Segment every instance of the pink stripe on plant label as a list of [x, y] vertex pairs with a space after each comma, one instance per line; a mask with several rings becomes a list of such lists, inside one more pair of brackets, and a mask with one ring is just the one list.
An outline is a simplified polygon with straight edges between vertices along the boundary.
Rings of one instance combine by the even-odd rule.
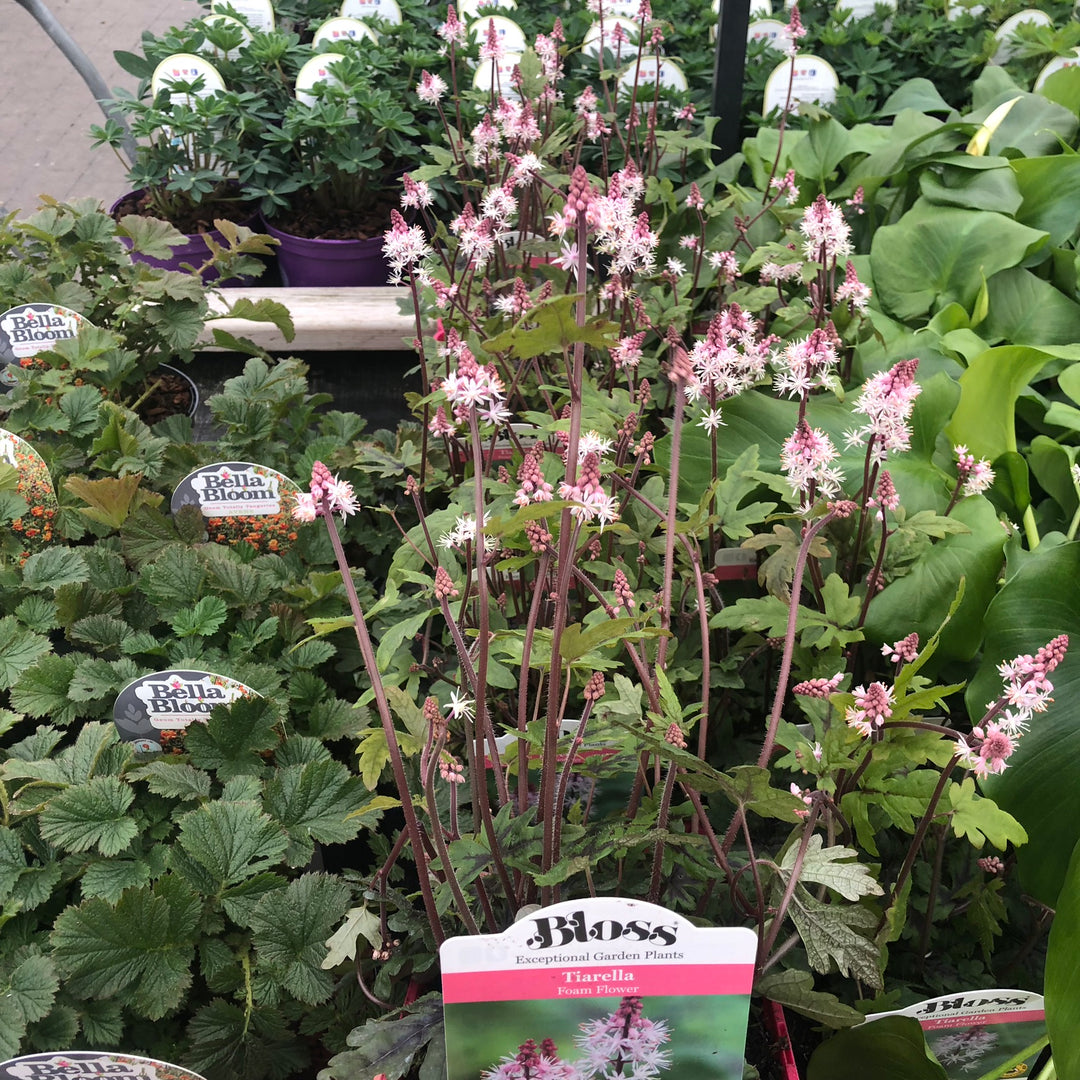
[[968, 1013], [961, 1015], [944, 1015], [936, 1017], [920, 1018], [920, 1023], [924, 1030], [976, 1026], [1029, 1021], [1044, 1021], [1045, 1017], [1044, 1009], [995, 1013]]
[[576, 967], [518, 971], [444, 972], [442, 978], [444, 1001], [448, 1003], [573, 999], [633, 995], [668, 996], [749, 994], [752, 988], [753, 966], [744, 964], [706, 964], [635, 966], [632, 961], [620, 967]]

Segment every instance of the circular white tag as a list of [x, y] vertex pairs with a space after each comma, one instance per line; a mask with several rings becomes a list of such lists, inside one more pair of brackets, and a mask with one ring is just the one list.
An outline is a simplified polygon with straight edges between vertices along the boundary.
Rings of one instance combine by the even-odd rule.
[[[623, 61], [629, 59], [628, 54], [631, 45], [636, 50], [639, 27], [637, 23], [627, 18], [615, 16], [609, 19], [605, 18], [602, 23], [594, 22], [584, 36], [582, 47], [583, 54], [595, 57], [599, 56], [601, 49], [605, 49], [614, 56], [620, 56]], [[620, 44], [612, 40], [616, 27], [621, 27], [627, 36], [628, 42]]]
[[489, 28], [489, 24], [493, 24], [499, 43], [501, 52], [522, 54], [527, 49], [527, 42], [524, 32], [517, 23], [505, 16], [495, 15], [483, 15], [469, 25], [469, 34], [482, 46], [486, 44]]
[[170, 93], [170, 99], [173, 104], [190, 104], [193, 97], [206, 97], [225, 89], [224, 82], [219, 72], [209, 60], [192, 54], [179, 53], [165, 58], [158, 65], [153, 74], [151, 81], [151, 89], [154, 96], [170, 86], [179, 83], [188, 84], [202, 78], [202, 88], [190, 94], [184, 90], [175, 90]]
[[272, 31], [275, 27], [275, 18], [271, 0], [214, 0], [211, 6], [213, 11], [220, 11], [227, 7], [232, 8], [238, 14], [244, 18], [252, 29], [262, 32]]
[[660, 87], [677, 91], [684, 92], [688, 90], [688, 82], [681, 68], [672, 60], [647, 55], [641, 58], [640, 64], [633, 64], [618, 78], [619, 87], [629, 93], [633, 89], [635, 82], [635, 74], [640, 96], [643, 87], [649, 91], [659, 82]]
[[764, 40], [769, 47], [781, 53], [786, 53], [793, 43], [786, 24], [776, 20], [768, 19], [754, 21], [749, 24], [747, 34], [748, 42], [760, 41]]
[[487, 93], [492, 92], [508, 97], [519, 98], [518, 92], [512, 81], [514, 69], [522, 62], [522, 53], [507, 52], [496, 61], [489, 59], [481, 60], [473, 76], [473, 88]]
[[[839, 81], [835, 71], [829, 63], [813, 55], [806, 54], [782, 61], [770, 75], [767, 81], [764, 94], [763, 112], [766, 116], [775, 109], [783, 108], [788, 98], [789, 79], [791, 81], [791, 104], [798, 102], [816, 102], [820, 104], [831, 104], [835, 99]], [[794, 75], [792, 80], [792, 66], [794, 66]]]
[[308, 60], [301, 68], [296, 77], [295, 90], [295, 97], [306, 105], [313, 106], [317, 100], [316, 96], [309, 91], [316, 85], [325, 81], [337, 81], [334, 76], [332, 70], [333, 65], [341, 60], [343, 54], [337, 53], [323, 53]]
[[989, 63], [1001, 65], [1010, 60], [1016, 51], [1015, 42], [1012, 40], [1018, 26], [1024, 23], [1029, 23], [1044, 26], [1052, 26], [1053, 22], [1050, 16], [1044, 12], [1036, 9], [1025, 9], [1005, 20], [994, 33], [995, 40], [999, 42], [997, 50], [991, 59]]
[[458, 14], [464, 21], [470, 21], [477, 18], [481, 15], [498, 9], [509, 10], [516, 10], [518, 6], [516, 0], [461, 0], [457, 7]]
[[952, 21], [964, 14], [968, 14], [975, 16], [982, 14], [986, 7], [980, 3], [970, 3], [965, 0], [947, 0], [946, 11], [947, 18]]
[[358, 19], [347, 17], [336, 17], [324, 22], [315, 33], [312, 45], [317, 46], [325, 42], [331, 43], [338, 42], [355, 42], [367, 39], [377, 43], [377, 35], [369, 26]]
[[401, 10], [396, 0], [344, 0], [340, 12], [340, 16], [355, 18], [362, 20], [369, 17], [377, 17], [390, 24], [401, 25], [403, 21]]
[[1080, 66], [1080, 48], [1074, 48], [1070, 54], [1056, 57], [1047, 63], [1040, 72], [1035, 81], [1033, 89], [1037, 92], [1041, 89], [1049, 77], [1059, 71], [1068, 68]]
[[201, 49], [211, 54], [217, 59], [235, 60], [242, 50], [252, 41], [252, 35], [246, 26], [238, 20], [230, 16], [218, 13], [209, 13], [199, 21], [205, 28], [226, 27], [239, 29], [241, 36], [241, 44], [235, 48], [227, 50], [222, 50], [206, 39]]

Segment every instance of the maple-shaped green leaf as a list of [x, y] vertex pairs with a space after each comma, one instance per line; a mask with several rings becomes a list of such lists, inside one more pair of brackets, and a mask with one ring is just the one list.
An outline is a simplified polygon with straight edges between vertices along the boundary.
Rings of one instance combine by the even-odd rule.
[[161, 504], [163, 497], [159, 494], [141, 489], [142, 474], [130, 473], [121, 477], [109, 477], [93, 481], [82, 477], [67, 477], [64, 487], [87, 505], [76, 508], [86, 517], [114, 529], [120, 529], [133, 511], [144, 505], [155, 507]]
[[[865, 895], [882, 895], [883, 889], [871, 875], [870, 868], [856, 861], [859, 853], [853, 849], [838, 845], [824, 847], [822, 835], [814, 834], [809, 838], [799, 873], [799, 881], [808, 881], [823, 885], [849, 900], [856, 900]], [[793, 843], [786, 851], [780, 864], [781, 869], [788, 871], [789, 878], [795, 866], [799, 845]]]
[[191, 981], [191, 969], [202, 904], [190, 890], [175, 878], [165, 877], [150, 887], [142, 886], [126, 890], [115, 907], [96, 897], [68, 908], [57, 917], [50, 939], [56, 964], [69, 981], [66, 988], [77, 997], [107, 998], [122, 994], [130, 1011], [155, 1021], [179, 1006]]
[[768, 476], [758, 471], [759, 457], [758, 445], [754, 444], [745, 449], [728, 468], [723, 479], [715, 485], [715, 511], [719, 518], [722, 531], [729, 539], [740, 540], [752, 536], [750, 526], [763, 522], [776, 507], [776, 502], [755, 502], [741, 508], [742, 501], [754, 492], [761, 489]]
[[89, 572], [81, 552], [75, 549], [60, 547], [52, 547], [29, 557], [23, 567], [23, 584], [26, 588], [38, 590], [55, 590], [63, 585], [83, 582], [87, 580]]
[[259, 754], [277, 746], [280, 737], [276, 728], [277, 720], [269, 701], [262, 697], [240, 698], [228, 706], [219, 706], [212, 710], [207, 723], [191, 725], [187, 731], [186, 744], [191, 763], [197, 768], [216, 771], [221, 779], [236, 775], [259, 773], [265, 770], [265, 763]]
[[[841, 801], [841, 808], [854, 828], [860, 845], [870, 854], [876, 856], [878, 852], [875, 835], [880, 825], [880, 815], [884, 814], [893, 825], [910, 835], [914, 834], [916, 823], [925, 812], [940, 775], [931, 769], [914, 769], [906, 773], [892, 772], [887, 765], [873, 776], [867, 769], [857, 790], [845, 794]], [[902, 753], [902, 746], [897, 746], [898, 753], [884, 757], [894, 756], [898, 763]]]
[[881, 989], [881, 949], [862, 931], [872, 933], [878, 922], [878, 916], [872, 911], [857, 904], [823, 903], [801, 886], [796, 886], [788, 912], [802, 940], [811, 968], [822, 973], [829, 972], [833, 962], [843, 975], [858, 979], [874, 989]]
[[124, 891], [130, 887], [147, 884], [151, 876], [151, 869], [149, 863], [135, 859], [108, 858], [88, 863], [79, 882], [83, 897], [100, 897], [110, 903], [118, 902]]
[[1003, 810], [991, 799], [982, 796], [977, 793], [974, 781], [970, 776], [959, 783], [950, 784], [948, 795], [952, 809], [951, 824], [954, 834], [958, 837], [967, 837], [974, 847], [981, 848], [986, 840], [996, 848], [1004, 851], [1009, 843], [1020, 845], [1027, 842], [1028, 834], [1021, 824], [1010, 814]]
[[188, 856], [206, 870], [221, 888], [237, 883], [277, 864], [284, 856], [289, 841], [283, 829], [266, 815], [255, 802], [231, 802], [215, 801], [203, 805], [179, 819], [180, 833], [177, 846]]
[[137, 823], [127, 812], [134, 798], [133, 789], [112, 776], [92, 777], [86, 784], [68, 789], [53, 797], [39, 817], [42, 836], [59, 847], [71, 851], [85, 851], [95, 847], [104, 856], [115, 856], [128, 845], [137, 832]]
[[210, 575], [210, 585], [215, 593], [223, 594], [227, 601], [236, 606], [251, 607], [266, 600], [270, 593], [271, 584], [265, 575], [259, 573], [251, 566], [241, 563], [232, 549], [222, 545], [209, 545], [204, 553]]
[[348, 817], [361, 806], [368, 794], [361, 780], [340, 763], [332, 760], [325, 760], [277, 769], [266, 787], [264, 807], [288, 831], [289, 845], [286, 857], [290, 865], [299, 866], [309, 861], [313, 852], [313, 840], [325, 843], [342, 843], [355, 837], [364, 823], [360, 819]]
[[51, 651], [51, 645], [48, 639], [25, 628], [14, 615], [0, 618], [0, 689], [5, 689], [14, 685], [23, 673], [47, 653]]
[[576, 312], [578, 297], [574, 295], [562, 295], [540, 303], [529, 309], [527, 322], [536, 324], [528, 328], [514, 328], [484, 342], [482, 347], [488, 352], [500, 352], [511, 350], [518, 359], [527, 360], [538, 356], [552, 354], [562, 355], [565, 350], [579, 341], [603, 349], [616, 344], [618, 326], [603, 318], [590, 318], [582, 328], [577, 325]]
[[42, 1019], [49, 1013], [59, 987], [59, 981], [52, 960], [36, 951], [20, 950], [15, 955], [15, 965], [0, 975], [0, 1051], [6, 1059], [14, 1056], [20, 1051], [20, 1044], [29, 1024]]
[[305, 874], [282, 890], [271, 891], [259, 902], [251, 916], [258, 970], [299, 1000], [314, 1004], [327, 1000], [333, 989], [335, 978], [321, 969], [322, 962], [327, 953], [325, 942], [344, 915], [350, 903], [350, 891], [345, 883], [323, 874]]
[[80, 1012], [79, 1019], [83, 1034], [88, 1044], [98, 1046], [119, 1045], [123, 1036], [124, 1024], [122, 1003], [118, 1001], [91, 1000], [80, 1001]]
[[88, 384], [74, 387], [66, 391], [60, 399], [59, 408], [64, 418], [63, 426], [58, 429], [75, 438], [88, 435], [95, 431], [98, 425], [102, 399], [99, 389], [95, 385]]
[[158, 795], [183, 800], [199, 800], [210, 798], [210, 775], [183, 762], [172, 762], [163, 760], [150, 763], [128, 773], [129, 778], [146, 781], [150, 791]]
[[796, 969], [778, 970], [774, 968], [754, 981], [754, 992], [830, 1027], [839, 1028], [859, 1024], [864, 1020], [863, 1014], [842, 1002], [833, 994], [815, 990], [812, 975], [808, 972]]
[[221, 626], [228, 614], [228, 608], [224, 600], [216, 596], [205, 596], [198, 601], [193, 608], [179, 610], [172, 620], [172, 630], [181, 638], [194, 636], [207, 637], [215, 633]]
[[221, 892], [222, 907], [233, 921], [242, 926], [250, 926], [250, 917], [254, 909], [267, 893], [279, 889], [283, 889], [289, 883], [280, 873], [259, 873]]
[[172, 249], [189, 244], [189, 238], [167, 222], [157, 218], [134, 215], [126, 215], [120, 219], [117, 228], [117, 233], [130, 239], [135, 251], [148, 257], [168, 261], [172, 256]]
[[290, 313], [287, 307], [279, 302], [268, 298], [256, 300], [246, 297], [240, 297], [231, 304], [229, 310], [209, 317], [208, 322], [218, 318], [235, 318], [258, 322], [271, 322], [278, 328], [287, 342], [291, 342], [295, 336], [295, 327]]
[[[758, 575], [759, 583], [765, 586], [770, 595], [784, 601], [790, 597], [790, 588], [802, 540], [789, 526], [775, 524], [771, 534], [758, 534], [743, 542], [742, 547], [754, 550], [776, 548], [761, 564]], [[825, 559], [830, 555], [829, 549], [822, 536], [818, 535], [811, 541], [809, 553], [812, 558]]]

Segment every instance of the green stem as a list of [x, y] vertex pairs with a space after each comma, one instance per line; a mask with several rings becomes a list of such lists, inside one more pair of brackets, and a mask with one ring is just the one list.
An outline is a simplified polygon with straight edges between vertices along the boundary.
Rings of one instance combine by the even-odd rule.
[[[980, 1076], [975, 1080], [996, 1080], [1000, 1077], [1009, 1075], [1012, 1070], [1031, 1056], [1036, 1054], [1049, 1044], [1049, 1035], [1043, 1035], [1026, 1047], [1018, 1052], [1006, 1062], [996, 1065], [987, 1072]], [[1048, 1066], [1051, 1072], [1043, 1071], [1038, 1080], [1052, 1080], [1056, 1075], [1051, 1061]]]
[[1023, 516], [1023, 523], [1025, 534], [1027, 538], [1030, 550], [1034, 550], [1039, 546], [1040, 538], [1036, 524], [1033, 510], [1030, 504], [1025, 510]]

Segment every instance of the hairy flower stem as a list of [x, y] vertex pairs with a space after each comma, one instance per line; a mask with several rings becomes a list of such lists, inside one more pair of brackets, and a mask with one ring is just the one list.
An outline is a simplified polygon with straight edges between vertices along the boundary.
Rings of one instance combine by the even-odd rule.
[[436, 905], [431, 885], [429, 865], [423, 847], [422, 837], [412, 798], [392, 717], [379, 670], [373, 645], [356, 591], [340, 537], [330, 509], [328, 496], [325, 492], [322, 497], [322, 512], [353, 615], [355, 632], [365, 667], [371, 681], [373, 693], [387, 743], [392, 769], [416, 864], [420, 888], [427, 917], [436, 945], [441, 945], [446, 935]]
[[442, 734], [436, 739], [429, 758], [423, 779], [424, 789], [429, 814], [432, 824], [431, 834], [442, 868], [446, 882], [450, 889], [459, 915], [468, 933], [476, 935], [480, 932], [461, 890], [449, 853], [440, 819], [434, 784], [434, 776], [446, 737], [444, 728]]
[[[659, 806], [656, 827], [657, 831], [667, 830], [671, 803], [678, 771], [677, 764], [673, 760], [669, 766]], [[661, 836], [657, 843], [654, 851], [651, 880], [647, 899], [654, 903], [659, 902], [665, 844]]]
[[884, 907], [874, 937], [880, 935], [888, 920], [889, 913], [900, 895], [920, 850], [928, 830], [937, 812], [937, 807], [942, 797], [951, 774], [959, 762], [959, 755], [954, 755], [943, 769], [913, 838], [904, 861]]
[[885, 556], [888, 538], [890, 534], [884, 519], [884, 508], [882, 508], [882, 522], [881, 539], [875, 563], [867, 579], [866, 593], [864, 597], [856, 627], [861, 630], [865, 622], [870, 604], [877, 591]]
[[[556, 846], [561, 846], [561, 835], [563, 811], [570, 778], [577, 754], [582, 744], [588, 720], [591, 713], [593, 703], [592, 699], [586, 699], [581, 718], [568, 751], [560, 774], [555, 797], [556, 814], [555, 831], [555, 840]], [[559, 891], [556, 887], [556, 899]]]
[[[675, 380], [674, 409], [672, 422], [668, 502], [665, 520], [665, 544], [661, 600], [661, 628], [670, 633], [672, 589], [673, 582], [679, 473], [679, 464], [685, 400], [685, 381], [680, 377]], [[666, 659], [670, 634], [660, 637], [657, 655], [657, 669], [666, 669]]]
[[801, 870], [820, 811], [820, 804], [815, 798], [805, 822], [803, 833], [783, 894], [773, 916], [769, 929], [763, 938], [759, 938], [759, 943], [756, 966], [758, 970], [774, 947], [801, 875]]
[[551, 561], [551, 551], [545, 550], [540, 557], [524, 637], [519, 682], [517, 725], [520, 737], [517, 741], [518, 769], [518, 813], [524, 813], [528, 800], [528, 747], [524, 737], [527, 728], [528, 708], [529, 669], [540, 609], [546, 592], [546, 583]]
[[[780, 670], [767, 732], [757, 763], [758, 767], [767, 767], [774, 748], [788, 686], [794, 649], [799, 602], [810, 547], [817, 534], [836, 517], [836, 511], [829, 511], [813, 525], [805, 529], [794, 569], [789, 606], [789, 611]], [[739, 806], [725, 836], [723, 850], [729, 852], [742, 822], [745, 809]]]

